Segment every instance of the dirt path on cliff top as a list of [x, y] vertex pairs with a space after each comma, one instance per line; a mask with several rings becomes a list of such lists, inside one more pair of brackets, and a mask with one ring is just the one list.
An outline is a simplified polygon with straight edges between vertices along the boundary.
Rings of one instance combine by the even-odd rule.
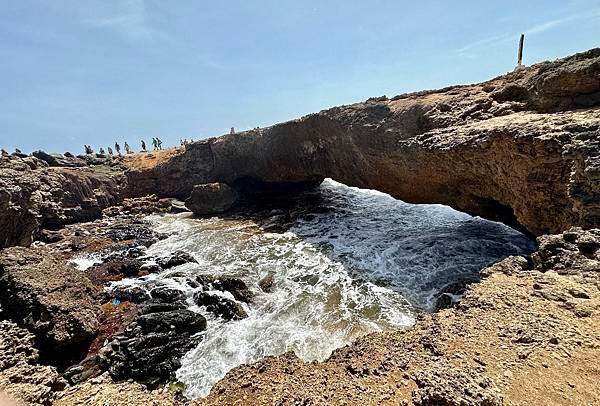
[[124, 162], [127, 167], [134, 170], [145, 170], [153, 168], [169, 161], [174, 156], [181, 154], [185, 151], [185, 147], [174, 147], [161, 150], [132, 153], [124, 156]]
[[422, 317], [411, 330], [367, 335], [350, 346], [338, 350], [324, 363], [304, 363], [292, 354], [268, 358], [255, 364], [234, 369], [215, 386], [207, 399], [196, 401], [197, 405], [250, 404], [357, 404], [482, 405], [600, 405], [600, 326], [599, 257], [581, 255], [559, 235], [542, 244], [535, 267], [531, 269], [524, 258], [512, 257], [483, 271], [484, 280], [470, 289], [457, 307]]

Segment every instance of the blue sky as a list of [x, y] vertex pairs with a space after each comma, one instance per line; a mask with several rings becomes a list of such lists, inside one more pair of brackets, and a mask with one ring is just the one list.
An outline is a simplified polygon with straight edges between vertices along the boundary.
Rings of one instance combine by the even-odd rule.
[[519, 33], [526, 33], [525, 64], [547, 60], [600, 46], [600, 0], [489, 1], [311, 0], [200, 1], [114, 0], [6, 0], [0, 6], [0, 146], [11, 149], [81, 152], [83, 143], [97, 148], [126, 140], [136, 148], [140, 138], [161, 137], [165, 144], [177, 144], [180, 138], [204, 138], [222, 134], [232, 126], [241, 129], [270, 125], [332, 106], [360, 101], [372, 96], [387, 95], [484, 80], [514, 69]]

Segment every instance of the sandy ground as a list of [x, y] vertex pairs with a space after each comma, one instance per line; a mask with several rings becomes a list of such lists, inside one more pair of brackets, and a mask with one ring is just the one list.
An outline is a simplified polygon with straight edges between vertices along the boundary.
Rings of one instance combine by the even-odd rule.
[[129, 154], [124, 156], [124, 164], [130, 168], [140, 170], [149, 169], [159, 165], [170, 160], [173, 156], [181, 154], [185, 151], [185, 147], [173, 147], [167, 149]]

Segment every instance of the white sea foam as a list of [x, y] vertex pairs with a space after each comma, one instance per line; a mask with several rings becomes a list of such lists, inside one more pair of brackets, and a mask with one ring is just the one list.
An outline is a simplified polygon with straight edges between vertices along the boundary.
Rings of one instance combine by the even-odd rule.
[[76, 269], [84, 271], [96, 264], [102, 263], [100, 256], [93, 254], [85, 254], [74, 257], [70, 262]]
[[[197, 219], [185, 214], [150, 217], [158, 231], [174, 234], [150, 247], [148, 253], [156, 256], [174, 250], [184, 250], [193, 254], [199, 264], [186, 264], [159, 274], [118, 282], [142, 286], [149, 290], [158, 285], [168, 285], [186, 291], [190, 309], [204, 313], [209, 324], [199, 345], [183, 358], [177, 377], [186, 384], [186, 395], [193, 397], [206, 396], [213, 385], [231, 369], [241, 364], [254, 362], [266, 356], [292, 351], [304, 360], [324, 360], [336, 349], [369, 332], [412, 325], [417, 309], [431, 310], [441, 289], [452, 283], [466, 279], [476, 279], [478, 270], [487, 264], [509, 255], [527, 252], [533, 249], [532, 241], [506, 226], [472, 217], [441, 205], [409, 205], [379, 192], [348, 187], [328, 179], [318, 190], [318, 204], [299, 206], [296, 218], [285, 233], [264, 232], [252, 220], [235, 220], [223, 218]], [[250, 317], [239, 321], [223, 322], [192, 303], [194, 288], [188, 281], [199, 274], [236, 276], [244, 280], [257, 295], [251, 305], [244, 305]], [[272, 293], [263, 293], [257, 283], [268, 274], [274, 274], [275, 285]]]

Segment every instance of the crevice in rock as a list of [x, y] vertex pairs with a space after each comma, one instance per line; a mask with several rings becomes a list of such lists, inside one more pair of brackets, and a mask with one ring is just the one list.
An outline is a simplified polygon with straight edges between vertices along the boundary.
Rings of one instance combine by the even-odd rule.
[[479, 211], [478, 213], [472, 213], [490, 220], [504, 223], [512, 228], [525, 234], [533, 237], [533, 234], [527, 230], [527, 228], [520, 223], [512, 208], [510, 206], [503, 204], [492, 198], [485, 198], [477, 196], [472, 196], [473, 199], [477, 204]]
[[266, 182], [257, 178], [248, 176], [237, 179], [230, 185], [249, 200], [260, 200], [270, 196], [287, 195], [297, 193], [315, 188], [323, 181], [324, 177], [320, 176], [314, 176], [309, 180], [298, 182]]

